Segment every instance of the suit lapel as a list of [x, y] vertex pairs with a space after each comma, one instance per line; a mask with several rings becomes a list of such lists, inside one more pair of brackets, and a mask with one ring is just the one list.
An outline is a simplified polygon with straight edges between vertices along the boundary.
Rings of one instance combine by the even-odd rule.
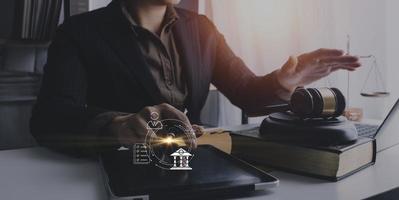
[[118, 55], [125, 65], [122, 70], [129, 74], [134, 78], [138, 80], [149, 95], [152, 99], [152, 104], [158, 104], [166, 101], [161, 95], [149, 70], [149, 68], [140, 49], [139, 48], [137, 39], [128, 20], [123, 15], [121, 10], [119, 6], [119, 1], [113, 1], [106, 9], [107, 14], [105, 16], [104, 23], [100, 25], [100, 31], [103, 36], [107, 41], [117, 55]]
[[[202, 62], [200, 53], [199, 36], [198, 26], [195, 20], [190, 20], [186, 18], [181, 17], [174, 26], [173, 30], [176, 40], [177, 47], [181, 56], [183, 64], [185, 70], [186, 80], [188, 87], [189, 97], [186, 103], [188, 108], [189, 114], [188, 112], [189, 117], [199, 116], [200, 107], [199, 103], [201, 98], [201, 70]], [[196, 121], [197, 119], [193, 119]]]

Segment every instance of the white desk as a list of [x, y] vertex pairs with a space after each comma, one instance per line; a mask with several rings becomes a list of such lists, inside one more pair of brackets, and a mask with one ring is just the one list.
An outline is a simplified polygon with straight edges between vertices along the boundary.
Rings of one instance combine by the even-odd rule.
[[107, 195], [105, 191], [99, 169], [96, 162], [72, 158], [59, 154], [51, 152], [42, 148], [30, 148], [28, 149], [0, 151], [0, 199], [5, 200], [22, 200], [26, 199], [33, 200], [103, 200], [107, 199]]
[[[96, 162], [72, 158], [40, 148], [31, 148], [18, 150], [0, 151], [0, 199], [9, 200], [20, 200], [24, 199], [35, 200], [105, 200], [107, 197], [99, 169]], [[399, 145], [380, 153], [377, 158], [377, 164], [364, 170], [337, 183], [333, 183], [311, 178], [280, 172], [273, 172], [272, 174], [280, 179], [280, 186], [270, 191], [262, 192], [248, 199], [305, 199], [309, 200], [314, 199], [340, 199], [344, 200], [365, 198], [391, 189], [399, 186]]]

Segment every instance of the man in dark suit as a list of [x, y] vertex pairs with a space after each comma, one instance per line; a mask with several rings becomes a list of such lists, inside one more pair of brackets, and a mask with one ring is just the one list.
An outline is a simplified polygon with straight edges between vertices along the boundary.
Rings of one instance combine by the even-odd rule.
[[332, 72], [340, 69], [353, 70], [360, 66], [356, 57], [346, 55], [340, 50], [322, 49], [296, 57], [291, 57], [281, 69], [264, 76], [255, 76], [232, 51], [211, 21], [204, 16], [173, 7], [180, 0], [115, 0], [105, 8], [69, 18], [60, 26], [49, 50], [41, 91], [31, 119], [31, 132], [40, 144], [60, 149], [91, 149], [110, 144], [131, 144], [143, 141], [146, 134], [146, 126], [153, 112], [159, 113], [161, 119], [178, 119], [189, 124], [200, 124], [200, 112], [204, 104], [211, 83], [215, 85], [230, 101], [248, 113], [256, 112], [258, 108], [278, 102], [287, 101], [296, 87], [303, 86], [328, 75]]

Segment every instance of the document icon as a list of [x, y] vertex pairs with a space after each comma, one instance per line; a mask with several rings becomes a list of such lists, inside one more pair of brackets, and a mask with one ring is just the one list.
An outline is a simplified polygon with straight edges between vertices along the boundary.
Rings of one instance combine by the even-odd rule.
[[136, 143], [138, 144], [134, 144], [133, 149], [133, 164], [138, 165], [145, 165], [150, 163], [150, 159], [148, 155], [147, 146], [145, 143]]

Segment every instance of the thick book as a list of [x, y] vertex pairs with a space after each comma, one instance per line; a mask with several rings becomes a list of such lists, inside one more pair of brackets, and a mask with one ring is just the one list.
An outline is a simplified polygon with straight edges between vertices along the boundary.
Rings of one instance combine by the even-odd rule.
[[27, 32], [28, 20], [29, 20], [28, 11], [30, 8], [28, 2], [28, 0], [15, 0], [15, 4], [14, 19], [13, 24], [14, 22], [13, 29], [13, 39], [20, 39], [25, 37]]
[[222, 129], [206, 129], [201, 137], [197, 138], [197, 144], [200, 145], [210, 145], [228, 154], [231, 154], [232, 148], [232, 139], [230, 133]]
[[257, 164], [264, 165], [281, 170], [333, 181], [337, 181], [349, 176], [375, 163], [376, 155], [376, 142], [374, 138], [361, 137], [353, 144], [338, 146], [314, 146], [286, 143], [268, 141], [261, 136], [258, 131], [252, 131], [248, 132], [242, 131], [231, 133], [232, 139], [232, 154], [252, 163]]

